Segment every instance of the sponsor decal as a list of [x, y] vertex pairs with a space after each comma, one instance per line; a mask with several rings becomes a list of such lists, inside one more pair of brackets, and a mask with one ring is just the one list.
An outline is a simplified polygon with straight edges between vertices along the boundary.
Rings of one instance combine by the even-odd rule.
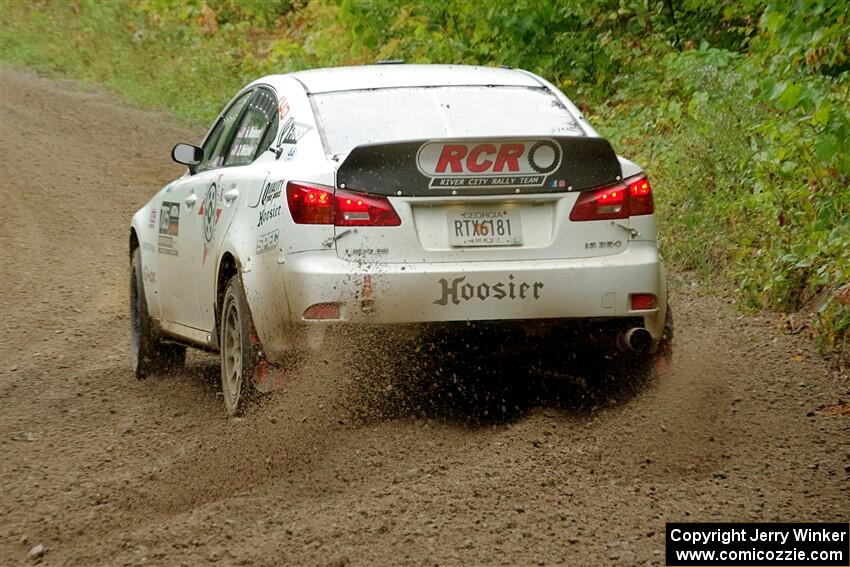
[[347, 256], [355, 256], [359, 257], [368, 256], [381, 256], [386, 255], [390, 252], [388, 248], [359, 248], [357, 249], [345, 249], [343, 253]]
[[568, 134], [577, 133], [581, 136], [581, 129], [576, 121], [569, 120], [565, 125], [559, 126], [554, 128], [553, 132], [557, 134]]
[[231, 157], [243, 157], [252, 156], [256, 150], [258, 144], [250, 143], [241, 143], [236, 145], [231, 152]]
[[175, 237], [179, 235], [180, 204], [176, 202], [171, 202], [163, 201], [160, 210], [159, 233]]
[[154, 252], [156, 251], [156, 247], [151, 243], [147, 242], [143, 242], [142, 245], [142, 249], [147, 251]]
[[508, 299], [513, 300], [540, 299], [540, 291], [545, 285], [541, 282], [528, 283], [515, 281], [514, 275], [508, 275], [508, 281], [495, 283], [483, 282], [475, 284], [466, 281], [466, 277], [453, 278], [450, 283], [445, 277], [437, 281], [441, 287], [441, 297], [432, 303], [439, 305], [446, 305], [450, 303], [457, 305], [462, 301], [484, 301], [492, 299], [499, 300]]
[[297, 150], [298, 150], [297, 146], [292, 146], [286, 153], [284, 156], [284, 161], [290, 161], [294, 159], [297, 155]]
[[170, 236], [160, 235], [158, 242], [158, 254], [165, 254], [175, 256], [179, 256], [178, 250], [176, 248], [176, 239]]
[[287, 144], [297, 144], [301, 138], [313, 128], [306, 124], [298, 122], [292, 117], [291, 117], [286, 120], [281, 129], [278, 139], [278, 145]]
[[579, 191], [621, 181], [622, 171], [616, 155], [608, 142], [601, 138], [578, 136], [561, 137], [549, 136], [520, 138], [453, 138], [365, 144], [353, 148], [337, 169], [337, 183], [344, 188], [368, 188], [369, 193], [387, 196], [486, 195], [512, 193], [516, 194]]
[[430, 178], [429, 188], [450, 188], [463, 187], [488, 188], [510, 186], [542, 186], [547, 175], [560, 168], [562, 153], [559, 143], [549, 139], [533, 140], [515, 140], [503, 142], [427, 142], [420, 147], [417, 153], [417, 167], [422, 174]]
[[208, 188], [198, 213], [203, 217], [203, 231], [205, 242], [211, 242], [214, 236], [215, 229], [219, 216], [220, 218], [221, 210], [219, 200], [219, 194], [220, 192], [216, 183], [212, 183]]
[[244, 127], [240, 128], [236, 137], [238, 138], [251, 139], [259, 139], [263, 133], [263, 129], [256, 126], [252, 126]]
[[256, 254], [260, 255], [275, 248], [279, 241], [279, 230], [276, 230], [269, 232], [262, 235], [257, 239], [256, 248]]
[[203, 264], [211, 250], [212, 242], [215, 234], [215, 230], [222, 211], [221, 204], [221, 189], [219, 183], [222, 175], [219, 175], [218, 182], [211, 183], [207, 189], [204, 198], [198, 211], [198, 215], [202, 216], [202, 227], [204, 239], [204, 243]]
[[276, 200], [281, 196], [284, 183], [283, 179], [276, 181], [266, 183], [257, 202], [250, 207], [255, 207], [260, 206], [264, 207], [270, 203]]
[[278, 102], [277, 109], [280, 121], [281, 120], [285, 119], [289, 112], [291, 108], [288, 100], [285, 96], [281, 96]]
[[263, 130], [255, 126], [244, 127], [243, 125], [238, 131], [234, 139], [239, 143], [235, 143], [230, 151], [230, 157], [244, 157], [253, 156], [259, 144], [259, 140], [263, 133]]
[[280, 216], [282, 207], [278, 202], [282, 194], [284, 183], [283, 179], [274, 182], [270, 182], [266, 184], [255, 207], [258, 206], [262, 207], [259, 213], [257, 227], [260, 227], [267, 222]]
[[259, 218], [257, 226], [258, 228], [267, 222], [271, 220], [280, 216], [282, 206], [278, 205], [270, 208], [261, 210], [259, 214]]
[[585, 243], [585, 249], [598, 249], [615, 248], [619, 248], [623, 246], [623, 243], [620, 239], [615, 241], [591, 241]]
[[156, 210], [155, 208], [151, 210], [148, 228], [152, 229], [157, 227], [156, 226], [157, 214], [157, 208]]
[[143, 266], [143, 277], [145, 281], [152, 284], [156, 284], [156, 272], [151, 270], [147, 266]]

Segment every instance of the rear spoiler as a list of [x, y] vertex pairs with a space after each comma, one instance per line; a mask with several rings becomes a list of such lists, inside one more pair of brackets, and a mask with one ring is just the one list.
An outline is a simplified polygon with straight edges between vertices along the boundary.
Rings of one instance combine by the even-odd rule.
[[622, 171], [616, 155], [606, 139], [592, 137], [518, 137], [514, 138], [459, 138], [435, 140], [421, 140], [361, 145], [354, 148], [339, 166], [337, 173], [337, 185], [341, 188], [384, 196], [419, 196], [486, 195], [513, 193], [542, 193], [578, 191], [615, 183], [622, 179]]

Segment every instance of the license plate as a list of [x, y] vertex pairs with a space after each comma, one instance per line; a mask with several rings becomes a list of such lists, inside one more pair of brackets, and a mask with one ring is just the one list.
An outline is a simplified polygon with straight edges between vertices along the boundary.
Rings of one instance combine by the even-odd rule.
[[451, 246], [458, 247], [489, 246], [517, 246], [522, 245], [522, 231], [519, 211], [495, 208], [491, 209], [469, 209], [448, 212], [448, 226], [449, 242]]

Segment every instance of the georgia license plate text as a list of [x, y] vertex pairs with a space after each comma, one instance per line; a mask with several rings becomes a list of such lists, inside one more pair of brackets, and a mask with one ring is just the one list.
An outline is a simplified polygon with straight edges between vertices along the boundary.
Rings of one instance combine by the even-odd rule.
[[519, 212], [499, 209], [491, 210], [472, 210], [452, 212], [448, 215], [449, 242], [453, 246], [516, 246], [522, 244], [522, 239]]

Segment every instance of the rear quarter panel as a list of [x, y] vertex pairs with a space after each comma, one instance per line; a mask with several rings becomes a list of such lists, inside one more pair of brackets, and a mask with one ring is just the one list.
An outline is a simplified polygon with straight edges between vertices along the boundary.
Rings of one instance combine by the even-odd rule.
[[[286, 200], [286, 184], [291, 180], [333, 186], [335, 169], [325, 154], [309, 100], [300, 84], [293, 79], [287, 78], [274, 85], [279, 101], [278, 135], [271, 148], [281, 147], [280, 157], [269, 151], [254, 162], [254, 167], [267, 169], [268, 175], [263, 184], [255, 186], [239, 206], [237, 213], [226, 234], [219, 255], [219, 267], [225, 254], [231, 254], [237, 261], [257, 335], [266, 351], [278, 353], [291, 348], [291, 325], [294, 315], [290, 313], [289, 304], [281, 273], [288, 257], [305, 251], [323, 249], [323, 243], [333, 236], [333, 227], [328, 225], [296, 225], [292, 220]], [[282, 143], [282, 135], [294, 128], [298, 139], [296, 143]]]

